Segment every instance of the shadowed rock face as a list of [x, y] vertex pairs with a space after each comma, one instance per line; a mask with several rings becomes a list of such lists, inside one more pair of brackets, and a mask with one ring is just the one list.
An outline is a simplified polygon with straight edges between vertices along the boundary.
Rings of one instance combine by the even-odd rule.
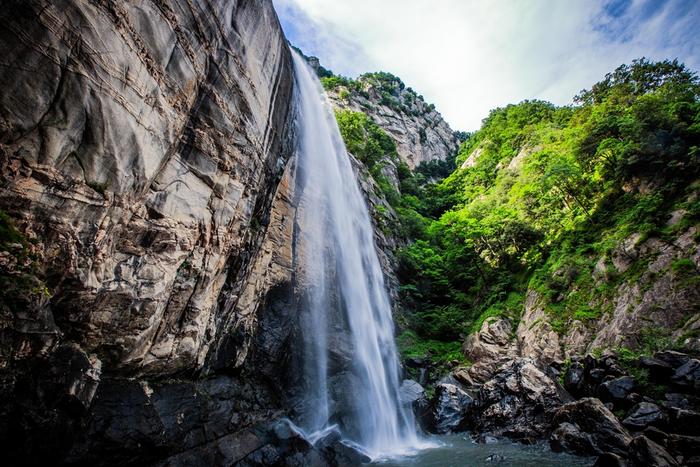
[[[116, 462], [141, 462], [140, 452], [153, 447], [157, 458], [212, 442], [264, 418], [281, 402], [267, 390], [284, 383], [285, 343], [290, 331], [293, 226], [294, 162], [290, 157], [292, 73], [289, 51], [270, 1], [166, 0], [123, 2], [101, 0], [5, 1], [0, 12], [0, 82], [0, 205], [31, 244], [38, 270], [46, 289], [30, 306], [3, 306], [0, 315], [1, 438], [25, 453], [42, 444], [35, 456], [61, 457], [86, 426], [98, 435], [84, 440], [71, 459], [79, 461], [82, 452], [102, 448], [98, 433], [130, 406], [137, 407], [168, 398], [161, 391], [174, 391], [171, 384], [139, 384], [142, 379], [157, 380], [176, 375], [188, 381], [175, 390], [184, 408], [160, 407], [167, 412], [110, 430], [112, 446], [121, 444], [134, 451]], [[197, 393], [210, 394], [213, 388], [191, 387], [200, 375], [227, 373], [231, 388], [195, 405]], [[208, 414], [194, 434], [173, 436], [185, 419], [205, 410]], [[246, 374], [246, 385], [238, 384], [234, 375]], [[114, 400], [123, 400], [125, 405], [114, 411]], [[258, 386], [249, 383], [273, 375]], [[249, 417], [237, 417], [237, 410], [249, 412]]]

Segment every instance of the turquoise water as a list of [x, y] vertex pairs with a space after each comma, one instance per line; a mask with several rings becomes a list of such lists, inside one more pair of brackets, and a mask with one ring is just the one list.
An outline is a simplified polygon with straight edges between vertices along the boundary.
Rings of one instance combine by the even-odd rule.
[[[439, 447], [423, 450], [414, 456], [388, 460], [374, 463], [374, 465], [385, 467], [452, 467], [475, 466], [517, 466], [521, 467], [576, 466], [592, 466], [596, 458], [587, 458], [552, 452], [546, 444], [528, 446], [507, 441], [501, 441], [491, 444], [479, 444], [474, 442], [465, 434], [459, 435], [431, 436], [427, 440], [435, 442]], [[504, 457], [500, 458], [489, 457], [494, 455]]]

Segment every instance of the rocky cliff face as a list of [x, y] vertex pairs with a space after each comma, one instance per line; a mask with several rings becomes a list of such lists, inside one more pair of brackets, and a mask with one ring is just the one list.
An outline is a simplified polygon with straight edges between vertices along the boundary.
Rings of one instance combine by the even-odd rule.
[[423, 98], [410, 88], [406, 88], [400, 79], [388, 73], [379, 73], [364, 74], [349, 85], [341, 84], [329, 88], [328, 93], [335, 107], [365, 113], [392, 137], [396, 143], [398, 156], [414, 170], [420, 163], [446, 159], [455, 155], [459, 143], [452, 130], [432, 104], [426, 103]]
[[[2, 285], [12, 284], [0, 314], [0, 365], [3, 399], [0, 432], [12, 460], [22, 463], [44, 458], [80, 460], [95, 455], [102, 463], [143, 462], [210, 446], [227, 463], [260, 447], [244, 429], [270, 417], [279, 401], [286, 337], [291, 329], [288, 304], [291, 299], [293, 166], [290, 148], [292, 73], [289, 51], [270, 1], [183, 1], [123, 2], [73, 0], [53, 1], [9, 1], [0, 12], [2, 60], [0, 106], [0, 209], [7, 213], [21, 242], [3, 241]], [[11, 279], [24, 276], [30, 263], [34, 282], [26, 287]], [[216, 450], [242, 436], [239, 449]], [[120, 452], [109, 461], [101, 454]]]

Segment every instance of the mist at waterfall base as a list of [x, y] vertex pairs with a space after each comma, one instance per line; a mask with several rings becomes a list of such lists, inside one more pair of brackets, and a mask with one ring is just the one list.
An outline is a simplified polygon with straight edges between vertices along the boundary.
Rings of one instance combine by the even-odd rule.
[[316, 75], [303, 58], [293, 52], [296, 91], [297, 185], [300, 189], [297, 218], [297, 256], [301, 258], [300, 278], [305, 298], [301, 313], [301, 325], [304, 343], [305, 404], [295, 422], [312, 442], [337, 428], [343, 440], [376, 459], [406, 455], [431, 445], [418, 437], [411, 409], [400, 403], [400, 367], [395, 342], [391, 307], [374, 241], [373, 230], [368, 211], [330, 105]]

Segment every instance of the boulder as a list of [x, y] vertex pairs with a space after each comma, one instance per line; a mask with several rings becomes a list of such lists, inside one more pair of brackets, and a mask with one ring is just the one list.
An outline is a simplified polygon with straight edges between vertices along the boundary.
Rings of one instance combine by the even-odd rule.
[[605, 379], [606, 373], [605, 369], [601, 368], [592, 368], [588, 373], [588, 375], [590, 379], [593, 383], [600, 383]]
[[526, 296], [523, 313], [517, 328], [516, 333], [520, 356], [530, 358], [540, 367], [545, 367], [556, 362], [562, 362], [564, 358], [559, 334], [553, 329], [544, 307], [542, 298], [535, 290], [529, 290]]
[[677, 386], [685, 390], [692, 391], [700, 391], [700, 361], [696, 359], [690, 359], [684, 364], [677, 368], [672, 377], [672, 382]]
[[549, 443], [552, 450], [556, 452], [567, 452], [583, 456], [586, 456], [599, 453], [592, 439], [590, 434], [582, 432], [578, 426], [568, 422], [563, 422], [555, 429], [550, 436]]
[[462, 430], [464, 426], [466, 413], [473, 403], [473, 399], [464, 391], [455, 384], [445, 383], [439, 383], [436, 387], [433, 403], [433, 420], [432, 427], [435, 432], [440, 433], [448, 433]]
[[678, 393], [666, 393], [662, 402], [663, 405], [668, 408], [676, 408], [688, 410], [700, 406], [700, 399], [691, 395]]
[[632, 408], [628, 415], [622, 422], [624, 426], [630, 429], [639, 431], [649, 426], [653, 426], [662, 427], [666, 425], [668, 418], [659, 406], [655, 404], [647, 402], [640, 402]]
[[656, 380], [666, 380], [672, 376], [674, 369], [670, 364], [662, 360], [653, 357], [645, 356], [641, 356], [638, 361], [640, 366], [648, 370], [651, 377]]
[[474, 379], [470, 372], [470, 368], [459, 367], [452, 371], [452, 375], [454, 379], [464, 386], [468, 388], [475, 387], [479, 385]]
[[533, 442], [545, 436], [549, 430], [549, 413], [561, 406], [562, 400], [555, 382], [533, 364], [533, 360], [520, 358], [512, 361], [501, 367], [494, 377], [485, 383], [479, 392], [475, 406], [471, 414], [470, 425], [475, 431], [492, 433], [497, 436], [504, 436], [524, 442]]
[[411, 358], [407, 358], [404, 362], [405, 366], [412, 368], [422, 368], [428, 365], [429, 364], [429, 360], [425, 358], [417, 357], [413, 357]]
[[662, 361], [666, 363], [675, 369], [687, 363], [691, 359], [688, 355], [683, 353], [670, 350], [654, 353], [654, 358], [658, 360]]
[[553, 426], [557, 427], [564, 423], [569, 423], [578, 427], [579, 431], [589, 435], [595, 453], [611, 452], [622, 456], [626, 455], [628, 444], [632, 439], [617, 419], [597, 398], [585, 398], [564, 405], [557, 410], [553, 418]]
[[413, 380], [404, 380], [401, 385], [399, 394], [401, 403], [405, 405], [412, 405], [418, 401], [425, 398], [425, 390], [420, 384]]
[[348, 466], [355, 466], [371, 462], [371, 459], [368, 455], [354, 447], [342, 441], [338, 441], [330, 446], [330, 449], [333, 455], [333, 459], [334, 463], [331, 465]]
[[479, 331], [468, 336], [463, 345], [463, 353], [471, 360], [476, 362], [473, 366], [466, 370], [471, 380], [477, 383], [483, 383], [491, 377], [503, 363], [515, 355], [515, 350], [511, 342], [512, 325], [509, 320], [491, 318], [484, 321]]
[[627, 405], [627, 397], [632, 393], [635, 388], [636, 384], [633, 378], [629, 376], [623, 376], [602, 383], [597, 390], [599, 398], [604, 402], [610, 402], [617, 406], [618, 405]]
[[678, 462], [661, 446], [642, 435], [638, 435], [632, 440], [629, 446], [628, 459], [628, 465], [631, 467], [645, 467], [649, 466], [664, 467], [679, 466]]
[[424, 388], [418, 383], [412, 380], [404, 380], [401, 386], [399, 395], [401, 403], [410, 407], [414, 414], [417, 422], [421, 427], [426, 430], [430, 428], [432, 415], [430, 403], [427, 398]]
[[564, 376], [564, 388], [574, 395], [580, 395], [584, 384], [584, 378], [585, 370], [583, 365], [579, 362], [572, 362], [570, 366], [567, 369]]

